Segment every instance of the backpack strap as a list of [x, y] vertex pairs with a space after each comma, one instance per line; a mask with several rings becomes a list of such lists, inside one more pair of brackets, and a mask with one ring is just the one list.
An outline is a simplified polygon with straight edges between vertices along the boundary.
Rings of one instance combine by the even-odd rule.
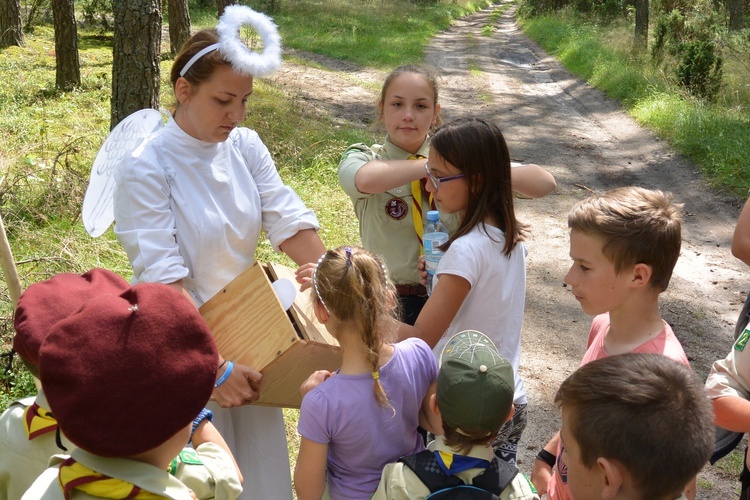
[[472, 484], [486, 490], [494, 493], [499, 496], [502, 491], [514, 480], [519, 471], [515, 466], [503, 461], [499, 460], [495, 457], [491, 462], [489, 467], [481, 474], [474, 478]]
[[[425, 450], [416, 454], [403, 457], [399, 460], [408, 466], [417, 476], [424, 485], [432, 492], [447, 488], [459, 486], [465, 484], [458, 476], [447, 476], [441, 469], [433, 451]], [[472, 485], [499, 496], [517, 475], [519, 471], [515, 466], [499, 460], [495, 456], [488, 467], [484, 472], [473, 479]]]
[[433, 451], [424, 450], [415, 454], [403, 457], [399, 460], [409, 467], [417, 476], [424, 485], [432, 492], [438, 491], [442, 489], [463, 485], [464, 483], [461, 479], [456, 476], [448, 476], [444, 474], [437, 461]]

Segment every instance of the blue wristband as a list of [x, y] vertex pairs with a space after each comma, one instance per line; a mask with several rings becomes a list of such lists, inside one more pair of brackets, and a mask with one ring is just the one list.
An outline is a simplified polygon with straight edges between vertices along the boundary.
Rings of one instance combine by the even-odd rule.
[[234, 365], [232, 361], [227, 361], [227, 366], [224, 372], [221, 376], [215, 383], [215, 388], [217, 388], [223, 384], [229, 377], [231, 374], [233, 370]]
[[203, 408], [197, 417], [193, 421], [191, 434], [190, 441], [192, 441], [192, 437], [197, 428], [203, 421], [207, 419], [207, 420], [212, 421], [213, 419], [213, 415], [212, 411], [206, 408]]

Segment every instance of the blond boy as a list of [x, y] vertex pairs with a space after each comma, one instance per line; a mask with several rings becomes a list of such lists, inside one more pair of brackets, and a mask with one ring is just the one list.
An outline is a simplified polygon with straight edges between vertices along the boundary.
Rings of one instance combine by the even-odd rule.
[[[568, 217], [570, 231], [570, 253], [573, 263], [564, 280], [586, 314], [594, 316], [582, 365], [600, 358], [632, 352], [658, 353], [689, 366], [682, 346], [670, 327], [661, 317], [659, 309], [659, 296], [667, 287], [681, 248], [681, 206], [673, 202], [671, 194], [637, 187], [622, 187], [582, 200], [573, 208]], [[550, 499], [572, 500], [567, 484], [567, 471], [558, 432], [537, 455], [532, 472], [532, 482], [541, 494], [546, 493]], [[691, 489], [688, 498], [695, 496]]]

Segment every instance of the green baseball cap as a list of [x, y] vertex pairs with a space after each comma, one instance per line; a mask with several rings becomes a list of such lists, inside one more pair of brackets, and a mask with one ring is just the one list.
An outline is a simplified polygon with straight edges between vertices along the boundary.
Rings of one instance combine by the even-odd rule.
[[444, 347], [440, 357], [440, 368], [437, 381], [437, 401], [443, 420], [451, 427], [460, 432], [462, 428], [468, 431], [486, 430], [490, 433], [499, 430], [506, 421], [510, 414], [514, 398], [514, 375], [512, 366], [508, 360], [501, 356], [492, 341], [482, 333], [471, 329], [455, 334]]

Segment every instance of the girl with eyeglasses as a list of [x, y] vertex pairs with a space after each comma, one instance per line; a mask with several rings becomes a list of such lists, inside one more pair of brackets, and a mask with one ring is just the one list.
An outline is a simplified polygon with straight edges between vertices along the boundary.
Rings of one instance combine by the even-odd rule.
[[515, 217], [510, 156], [503, 134], [495, 124], [479, 119], [459, 119], [443, 126], [432, 136], [427, 163], [424, 167], [428, 180], [425, 187], [433, 197], [441, 213], [459, 215], [459, 225], [442, 248], [444, 252], [433, 279], [433, 291], [413, 326], [401, 325], [400, 338], [416, 336], [426, 341], [438, 356], [451, 336], [463, 330], [476, 330], [484, 333], [493, 341], [501, 355], [511, 361], [515, 376], [515, 415], [503, 427], [493, 446], [496, 456], [500, 459], [515, 465], [518, 441], [526, 424], [526, 398], [522, 380], [518, 374], [521, 344], [521, 328], [525, 302], [526, 274], [525, 258], [527, 251], [522, 241], [527, 228]]
[[[425, 288], [421, 283], [418, 267], [419, 257], [423, 254], [421, 238], [427, 211], [435, 208], [425, 187], [425, 168], [429, 147], [429, 133], [440, 121], [437, 76], [427, 68], [408, 64], [395, 69], [385, 79], [377, 106], [387, 134], [382, 145], [354, 144], [345, 151], [338, 169], [339, 181], [344, 191], [351, 199], [360, 224], [360, 235], [363, 246], [384, 258], [402, 305], [404, 322], [413, 324], [427, 299]], [[554, 178], [540, 166], [529, 164], [513, 169], [513, 187], [516, 192], [531, 198], [543, 197], [557, 187]], [[457, 227], [458, 218], [441, 213], [443, 220], [450, 232]]]

